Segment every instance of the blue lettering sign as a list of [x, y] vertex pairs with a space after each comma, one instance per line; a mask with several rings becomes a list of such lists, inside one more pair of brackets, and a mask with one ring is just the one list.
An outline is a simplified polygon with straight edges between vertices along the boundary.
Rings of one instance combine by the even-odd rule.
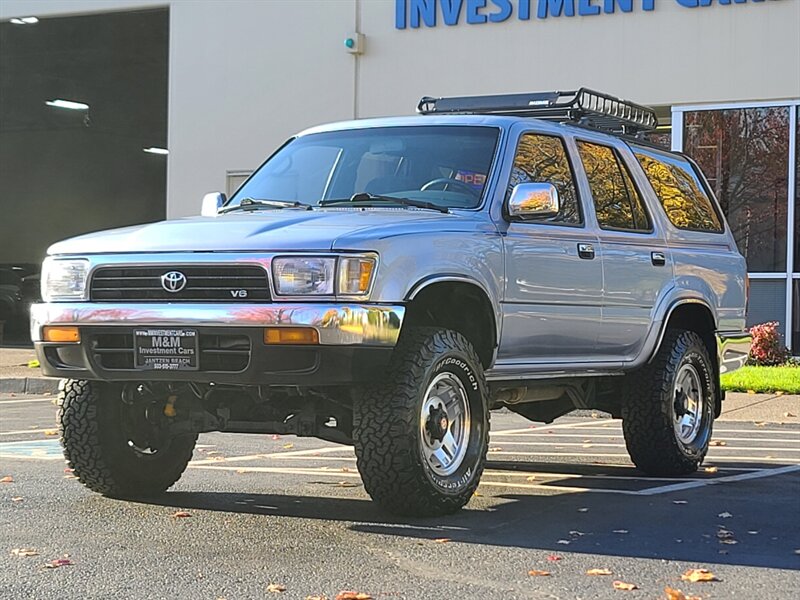
[[[467, 25], [478, 25], [488, 23], [499, 23], [509, 20], [516, 13], [516, 20], [527, 21], [531, 18], [531, 4], [535, 2], [537, 19], [552, 17], [596, 16], [602, 13], [613, 14], [618, 11], [631, 14], [637, 6], [643, 11], [654, 11], [656, 0], [395, 0], [395, 28], [400, 29], [427, 27], [432, 28], [437, 27], [437, 14], [441, 14], [441, 21], [447, 26], [458, 26], [462, 21], [462, 12]], [[737, 4], [762, 3], [766, 0], [673, 0], [683, 7], [693, 9], [711, 6], [715, 4], [728, 6]], [[665, 3], [670, 0], [658, 0]]]
[[561, 16], [563, 10], [565, 16], [571, 17], [575, 15], [574, 4], [574, 0], [539, 0], [538, 5], [537, 17], [540, 19], [547, 19], [548, 13], [553, 16]]
[[476, 24], [485, 23], [487, 20], [487, 16], [477, 12], [481, 9], [486, 7], [486, 0], [467, 0], [467, 23]]
[[458, 25], [463, 0], [440, 0], [440, 5], [444, 23], [449, 26]]
[[510, 0], [492, 0], [493, 4], [501, 10], [499, 12], [491, 13], [488, 19], [492, 22], [501, 22], [507, 20], [513, 14], [513, 8]]

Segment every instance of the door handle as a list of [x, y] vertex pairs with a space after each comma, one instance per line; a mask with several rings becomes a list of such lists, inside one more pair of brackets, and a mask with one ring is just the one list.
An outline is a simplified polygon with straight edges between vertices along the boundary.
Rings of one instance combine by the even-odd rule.
[[651, 254], [651, 261], [654, 266], [664, 266], [666, 263], [666, 257], [664, 253], [657, 251], [653, 251]]
[[595, 252], [594, 248], [592, 244], [584, 243], [578, 243], [577, 246], [578, 252], [578, 256], [583, 259], [592, 260], [595, 256]]

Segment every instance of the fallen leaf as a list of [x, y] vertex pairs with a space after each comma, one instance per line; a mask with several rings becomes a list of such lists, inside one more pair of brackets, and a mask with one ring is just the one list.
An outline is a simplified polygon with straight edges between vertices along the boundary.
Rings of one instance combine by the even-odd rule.
[[35, 556], [39, 555], [39, 552], [32, 548], [16, 548], [11, 550], [11, 554], [16, 556], [23, 557]]
[[171, 516], [174, 518], [184, 518], [191, 517], [191, 513], [187, 511], [177, 511]]
[[705, 582], [718, 581], [715, 575], [709, 570], [700, 568], [701, 569], [690, 569], [681, 575], [681, 579], [685, 581], [696, 582]]
[[435, 543], [447, 543], [451, 542], [451, 538], [437, 538], [432, 540]]
[[500, 447], [492, 447], [488, 449], [488, 452], [498, 452], [504, 450]]
[[712, 446], [727, 446], [727, 442], [726, 442], [722, 440], [712, 440], [709, 445]]
[[669, 587], [665, 587], [665, 592], [667, 600], [703, 600], [698, 596], [686, 596], [681, 590], [677, 590]]
[[291, 449], [295, 446], [294, 445], [293, 443], [287, 443], [283, 445], [284, 450], [285, 449]]
[[755, 390], [749, 389], [747, 390], [747, 394], [751, 394], [752, 395], [756, 393]]
[[709, 473], [717, 473], [718, 471], [718, 467], [714, 466], [704, 467], [704, 472]]
[[247, 472], [247, 470], [243, 468], [241, 468], [235, 470], [235, 473], [240, 474], [248, 473]]
[[569, 532], [570, 535], [578, 537], [586, 535], [583, 532], [575, 530]]
[[720, 518], [725, 518], [725, 519], [733, 517], [734, 516], [730, 513], [726, 511], [725, 512], [719, 513], [718, 516]]
[[278, 441], [277, 440], [281, 439], [281, 436], [277, 434], [273, 434], [275, 435], [272, 435], [272, 440]]
[[571, 543], [569, 540], [562, 539], [557, 541], [558, 544], [567, 545]]
[[322, 595], [308, 595], [310, 596], [306, 596], [305, 600], [328, 600], [326, 596]]
[[267, 592], [272, 593], [281, 593], [286, 591], [287, 590], [286, 586], [282, 585], [283, 584], [270, 583], [267, 587]]
[[351, 469], [347, 467], [342, 467], [341, 470], [341, 472], [351, 472]]
[[731, 531], [724, 528], [720, 528], [717, 532], [717, 537], [722, 540], [723, 539], [730, 539], [734, 537], [734, 533]]
[[340, 487], [349, 488], [358, 487], [360, 484], [352, 482], [346, 481], [341, 481], [336, 484]]
[[757, 530], [750, 530], [746, 532], [751, 535], [755, 535], [759, 533], [759, 531]]
[[336, 595], [335, 600], [372, 600], [372, 596], [366, 593], [353, 591], [341, 591]]
[[38, 360], [34, 359], [29, 361], [28, 360], [27, 367], [30, 368], [38, 368], [40, 367], [40, 363]]
[[627, 534], [628, 532], [628, 530], [623, 529], [619, 529], [617, 530], [613, 530], [613, 533], [620, 534]]
[[756, 427], [763, 427], [767, 425], [767, 423], [765, 422], [756, 422], [754, 423]]
[[790, 412], [785, 412], [783, 416], [789, 418], [795, 418], [796, 416], [796, 415]]
[[738, 541], [734, 539], [729, 538], [720, 540], [720, 543], [729, 545], [733, 545], [738, 544]]
[[64, 469], [64, 473], [73, 473], [75, 469], [71, 468], [68, 467]]
[[586, 571], [586, 575], [595, 576], [601, 576], [612, 575], [612, 572], [610, 570], [602, 568], [594, 568]]
[[5, 476], [1, 478], [0, 479], [0, 483], [13, 483], [14, 481], [13, 477], [11, 476]]
[[782, 390], [778, 390], [773, 393], [777, 396], [783, 396], [786, 392]]
[[65, 558], [55, 559], [45, 563], [44, 567], [52, 569], [76, 564], [69, 559]]
[[635, 584], [623, 582], [624, 581], [615, 580], [612, 585], [615, 590], [628, 591], [639, 589]]
[[58, 430], [56, 429], [45, 429], [47, 430], [43, 430], [43, 434], [47, 436], [54, 436], [58, 435]]
[[795, 549], [794, 552], [795, 555], [800, 555], [800, 549]]
[[526, 478], [526, 481], [534, 481], [536, 480], [536, 476], [532, 475]]
[[548, 571], [542, 570], [537, 570], [533, 569], [535, 570], [529, 570], [528, 575], [531, 576], [549, 576], [552, 574]]
[[688, 501], [684, 500], [673, 500], [672, 503], [678, 505], [683, 505], [688, 503]]
[[[549, 555], [546, 560], [552, 562], [556, 562], [562, 560], [562, 557], [557, 555]], [[797, 550], [796, 553], [800, 554], [800, 550]]]
[[19, 502], [23, 501], [23, 497], [12, 497], [11, 500], [13, 502]]
[[587, 508], [578, 508], [577, 511], [583, 513], [587, 512], [590, 510]]

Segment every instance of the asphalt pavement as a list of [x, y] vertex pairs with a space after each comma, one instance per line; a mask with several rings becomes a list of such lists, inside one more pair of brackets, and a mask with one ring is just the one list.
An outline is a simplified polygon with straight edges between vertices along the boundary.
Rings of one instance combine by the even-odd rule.
[[[359, 591], [376, 599], [665, 598], [665, 586], [702, 598], [800, 598], [800, 419], [789, 409], [767, 421], [758, 419], [768, 401], [742, 399], [715, 427], [714, 444], [702, 469], [696, 475], [670, 480], [641, 476], [628, 461], [619, 421], [591, 415], [565, 417], [549, 425], [533, 424], [510, 413], [494, 413], [488, 467], [477, 494], [460, 514], [438, 519], [400, 519], [381, 512], [368, 498], [357, 474], [353, 448], [289, 436], [202, 434], [189, 470], [171, 491], [147, 502], [114, 501], [89, 492], [66, 470], [55, 433], [53, 396], [0, 395], [0, 478], [12, 479], [0, 485], [0, 598], [163, 598], [222, 599], [335, 597], [342, 590]], [[694, 583], [680, 580], [683, 572], [707, 568], [718, 581]], [[634, 591], [614, 590], [614, 580], [635, 585]], [[62, 558], [73, 564], [47, 569], [46, 562]], [[587, 575], [589, 569], [608, 569], [609, 575]], [[13, 549], [32, 549], [36, 555], [20, 556]], [[797, 397], [772, 400], [795, 406]]]

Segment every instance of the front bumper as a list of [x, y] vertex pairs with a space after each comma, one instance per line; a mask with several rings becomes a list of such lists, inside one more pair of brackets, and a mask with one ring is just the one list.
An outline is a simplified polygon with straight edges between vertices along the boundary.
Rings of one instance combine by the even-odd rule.
[[[381, 375], [397, 342], [405, 313], [404, 306], [357, 304], [243, 304], [157, 303], [111, 304], [78, 302], [37, 304], [31, 307], [31, 334], [44, 375], [56, 377], [116, 381], [192, 381], [247, 385], [280, 385], [303, 386], [336, 385], [372, 380]], [[195, 371], [145, 371], [134, 369], [128, 358], [133, 356], [132, 333], [135, 328], [160, 326], [196, 328], [200, 341], [199, 369]], [[297, 346], [266, 345], [263, 340], [263, 327], [313, 327], [319, 334], [319, 345]], [[43, 342], [42, 327], [47, 325], [70, 325], [79, 327], [82, 336], [79, 343]]]
[[744, 332], [717, 332], [717, 345], [720, 374], [728, 373], [736, 370], [744, 366], [749, 356], [752, 342], [752, 336], [746, 331]]

